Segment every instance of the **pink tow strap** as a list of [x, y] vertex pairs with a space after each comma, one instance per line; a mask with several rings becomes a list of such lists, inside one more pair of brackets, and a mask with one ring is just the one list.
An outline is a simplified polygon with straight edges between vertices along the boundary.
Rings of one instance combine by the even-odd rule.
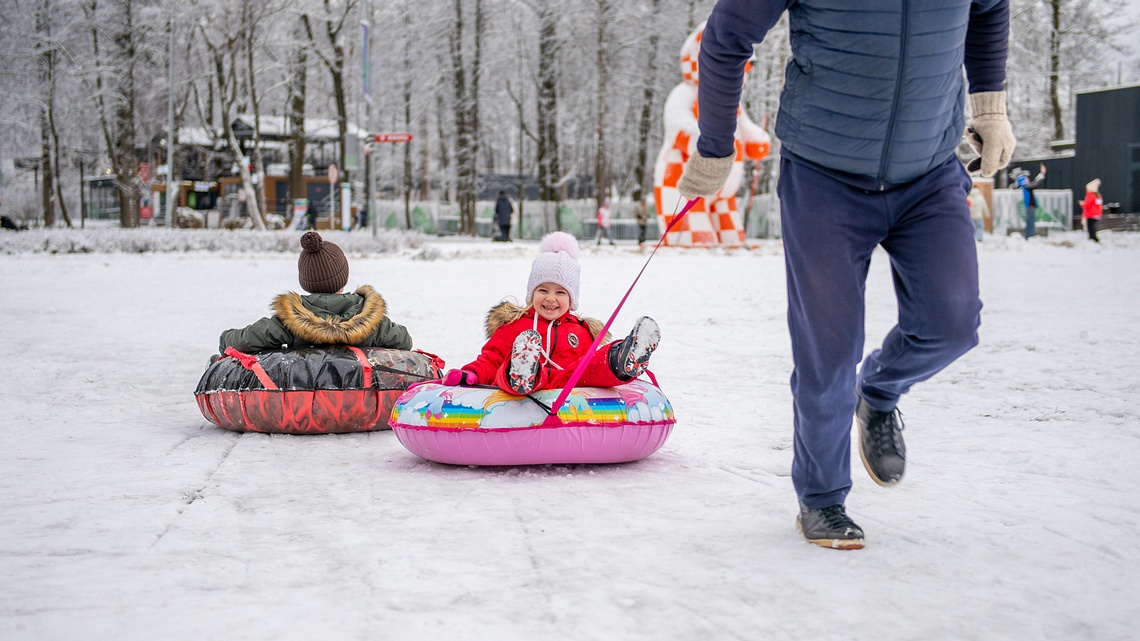
[[[688, 201], [678, 215], [674, 216], [630, 286], [591, 345], [585, 357], [581, 359], [568, 381], [552, 405], [543, 425], [549, 426], [561, 423], [558, 414], [560, 409], [583, 374], [593, 354], [598, 350], [610, 327], [658, 249], [660, 248], [670, 230], [681, 221], [696, 203], [699, 197]], [[655, 377], [653, 381], [656, 386]]]

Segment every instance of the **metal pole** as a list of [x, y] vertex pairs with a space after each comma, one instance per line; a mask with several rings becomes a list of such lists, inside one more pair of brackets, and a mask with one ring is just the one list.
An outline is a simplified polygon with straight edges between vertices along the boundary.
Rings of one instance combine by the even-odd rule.
[[[366, 16], [362, 22], [363, 32], [363, 90], [366, 113], [365, 118], [365, 125], [369, 139], [364, 144], [372, 144], [371, 137], [374, 130], [372, 120], [372, 99], [370, 91], [370, 72], [371, 30], [370, 26], [373, 18], [373, 7], [372, 0], [367, 0], [365, 5], [366, 9]], [[378, 216], [373, 200], [373, 184], [374, 165], [373, 156], [371, 152], [365, 165], [365, 200], [373, 238], [377, 238]], [[375, 153], [375, 147], [371, 150]]]
[[166, 148], [167, 154], [166, 191], [166, 213], [168, 226], [172, 229], [177, 228], [174, 217], [174, 201], [180, 189], [175, 186], [174, 173], [174, 139], [175, 135], [174, 124], [174, 32], [175, 21], [172, 13], [170, 20], [168, 74], [168, 132]]
[[87, 187], [85, 183], [84, 164], [83, 156], [81, 154], [79, 160], [80, 184], [80, 194], [81, 216], [81, 229], [85, 229], [86, 210], [87, 212], [86, 191]]

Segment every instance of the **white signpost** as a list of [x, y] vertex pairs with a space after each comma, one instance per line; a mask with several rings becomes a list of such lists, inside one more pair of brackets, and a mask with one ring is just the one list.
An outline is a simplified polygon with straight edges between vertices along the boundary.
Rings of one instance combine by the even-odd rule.
[[347, 232], [351, 227], [352, 188], [351, 184], [347, 182], [341, 184], [341, 212], [342, 216], [341, 228]]
[[335, 186], [338, 180], [338, 170], [336, 164], [330, 164], [327, 172], [327, 176], [330, 186], [328, 198], [329, 200], [329, 207], [330, 227], [335, 228]]

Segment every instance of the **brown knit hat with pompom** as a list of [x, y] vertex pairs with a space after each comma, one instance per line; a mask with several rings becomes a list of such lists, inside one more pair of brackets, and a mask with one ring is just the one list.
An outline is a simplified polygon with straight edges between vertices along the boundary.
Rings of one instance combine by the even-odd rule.
[[298, 261], [299, 283], [309, 293], [337, 293], [347, 285], [349, 273], [349, 266], [343, 251], [336, 244], [323, 240], [319, 234], [313, 231], [308, 231], [301, 238], [302, 251]]

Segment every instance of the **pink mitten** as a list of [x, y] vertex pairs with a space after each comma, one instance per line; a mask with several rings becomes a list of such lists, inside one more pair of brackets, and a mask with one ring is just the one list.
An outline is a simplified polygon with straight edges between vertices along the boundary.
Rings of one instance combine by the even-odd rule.
[[449, 386], [465, 386], [478, 384], [477, 377], [473, 372], [457, 369], [451, 369], [446, 372], [441, 380], [443, 384]]

